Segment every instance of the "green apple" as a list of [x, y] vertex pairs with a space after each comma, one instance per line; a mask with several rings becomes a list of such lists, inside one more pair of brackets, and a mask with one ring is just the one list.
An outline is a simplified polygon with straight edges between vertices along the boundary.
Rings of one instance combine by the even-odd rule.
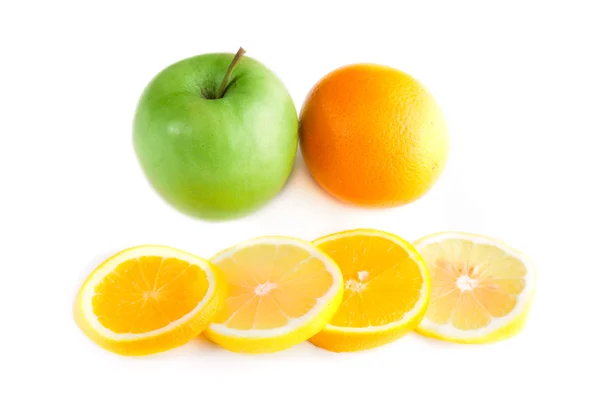
[[245, 50], [241, 49], [237, 54], [207, 54], [185, 59], [166, 68], [151, 81], [143, 92], [135, 114], [133, 134], [135, 151], [146, 176], [154, 188], [167, 202], [186, 214], [210, 220], [230, 219], [250, 213], [272, 199], [283, 187], [292, 169], [298, 141], [298, 121], [296, 109], [286, 88], [273, 72], [254, 59], [243, 56]]

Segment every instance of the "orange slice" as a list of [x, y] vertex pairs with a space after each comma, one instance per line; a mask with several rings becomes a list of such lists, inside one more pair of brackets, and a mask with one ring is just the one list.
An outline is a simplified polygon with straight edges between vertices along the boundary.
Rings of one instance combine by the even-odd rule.
[[446, 232], [428, 236], [416, 242], [415, 246], [422, 254], [432, 273], [432, 290], [431, 301], [425, 317], [418, 328], [419, 333], [445, 340], [466, 343], [486, 343], [508, 338], [516, 334], [523, 328], [534, 293], [534, 265], [527, 256], [496, 240], [478, 235], [453, 232]]
[[237, 245], [220, 253], [211, 260], [224, 273], [229, 285], [229, 295], [224, 309], [205, 332], [206, 337], [230, 351], [253, 353], [274, 352], [289, 348], [309, 338], [323, 328], [338, 308], [343, 292], [342, 275], [334, 261], [312, 244], [297, 239], [282, 237], [261, 237]]
[[325, 329], [311, 339], [311, 343], [328, 350], [337, 352], [362, 350], [382, 345], [395, 340], [416, 327], [424, 315], [429, 298], [430, 288], [429, 273], [423, 260], [411, 244], [397, 236], [381, 231], [362, 229], [343, 232], [324, 237], [315, 241], [317, 246], [335, 260], [344, 275], [345, 289], [342, 304]]
[[218, 270], [207, 261], [191, 254], [170, 247], [150, 245], [127, 249], [116, 254], [99, 265], [89, 276], [82, 286], [75, 302], [74, 311], [76, 323], [87, 336], [103, 348], [122, 355], [145, 355], [164, 351], [184, 344], [200, 334], [223, 306], [227, 291], [226, 282]]

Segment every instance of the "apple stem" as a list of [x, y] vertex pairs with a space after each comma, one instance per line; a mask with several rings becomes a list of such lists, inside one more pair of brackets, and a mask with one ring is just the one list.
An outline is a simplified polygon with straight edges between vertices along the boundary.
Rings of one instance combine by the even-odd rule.
[[229, 66], [225, 74], [220, 86], [216, 99], [222, 98], [228, 85], [231, 74], [233, 70], [241, 58], [245, 54], [245, 50], [241, 47], [240, 47]]

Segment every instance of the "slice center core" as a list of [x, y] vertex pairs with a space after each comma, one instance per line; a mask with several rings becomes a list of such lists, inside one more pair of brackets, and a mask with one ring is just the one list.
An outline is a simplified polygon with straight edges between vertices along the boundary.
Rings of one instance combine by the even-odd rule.
[[345, 288], [356, 292], [360, 292], [364, 290], [367, 286], [367, 284], [363, 282], [365, 282], [369, 277], [369, 272], [367, 271], [358, 271], [357, 273], [358, 279], [350, 279], [346, 281]]
[[146, 300], [150, 298], [158, 300], [160, 293], [159, 291], [154, 291], [154, 290], [152, 291], [147, 291], [143, 293], [143, 297], [145, 301]]
[[259, 296], [262, 296], [267, 294], [275, 288], [278, 286], [274, 283], [270, 282], [266, 282], [256, 286], [254, 290], [254, 293]]
[[467, 275], [464, 275], [459, 277], [456, 281], [456, 284], [458, 288], [462, 291], [472, 290], [478, 286], [478, 280], [474, 279]]
[[358, 275], [358, 280], [361, 282], [363, 282], [368, 279], [369, 275], [369, 272], [367, 271], [360, 271], [356, 274]]
[[352, 279], [346, 281], [345, 288], [352, 291], [359, 292], [363, 291], [366, 287], [367, 286], [365, 283]]

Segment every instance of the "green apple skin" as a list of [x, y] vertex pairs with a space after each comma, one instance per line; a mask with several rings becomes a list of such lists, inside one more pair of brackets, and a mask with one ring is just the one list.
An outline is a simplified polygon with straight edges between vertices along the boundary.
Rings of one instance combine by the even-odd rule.
[[221, 220], [239, 217], [250, 213], [265, 204], [281, 190], [292, 170], [298, 143], [298, 117], [293, 101], [283, 83], [266, 67], [252, 58], [243, 56], [233, 70], [222, 98], [214, 98], [233, 58], [234, 54], [205, 54], [180, 61], [166, 68], [151, 81], [144, 91], [138, 104], [134, 121], [133, 138], [136, 154], [147, 178], [156, 191], [175, 208], [191, 216], [209, 220]]

